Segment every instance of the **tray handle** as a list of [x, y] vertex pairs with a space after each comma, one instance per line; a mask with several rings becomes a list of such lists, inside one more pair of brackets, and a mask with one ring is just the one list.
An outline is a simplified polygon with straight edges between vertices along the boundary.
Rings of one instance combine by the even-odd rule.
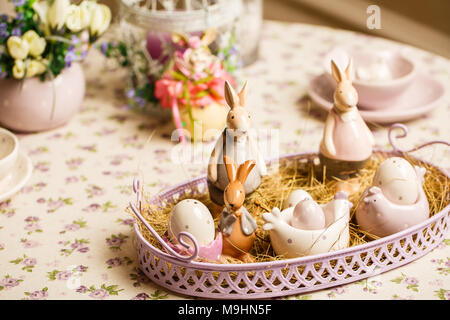
[[140, 212], [142, 208], [142, 196], [140, 180], [136, 177], [133, 182], [133, 191], [136, 193], [137, 197], [136, 205], [130, 201], [130, 207], [133, 212], [136, 216], [144, 225], [149, 231], [168, 252], [176, 258], [180, 260], [186, 261], [190, 261], [194, 259], [198, 256], [199, 248], [198, 243], [193, 235], [187, 232], [180, 232], [177, 238], [178, 242], [189, 252], [191, 246], [182, 238], [187, 238], [193, 243], [194, 251], [190, 256], [181, 255], [171, 248], [159, 235], [147, 221], [143, 217]]
[[416, 151], [424, 147], [434, 144], [443, 144], [449, 146], [450, 146], [450, 143], [442, 140], [434, 140], [423, 144], [413, 148], [409, 150], [405, 150], [400, 148], [395, 144], [393, 135], [393, 131], [396, 129], [401, 129], [402, 133], [399, 134], [394, 137], [397, 138], [404, 138], [407, 136], [408, 132], [408, 128], [404, 125], [399, 123], [395, 123], [389, 128], [388, 135], [389, 142], [393, 148], [395, 153], [399, 154], [403, 153], [407, 153]]

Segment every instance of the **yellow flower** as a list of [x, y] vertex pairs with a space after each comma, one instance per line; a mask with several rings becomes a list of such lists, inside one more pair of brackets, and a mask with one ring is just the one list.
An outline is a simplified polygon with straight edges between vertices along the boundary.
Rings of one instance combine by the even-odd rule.
[[44, 38], [42, 38], [33, 30], [28, 30], [21, 38], [26, 40], [29, 46], [29, 54], [33, 56], [34, 57], [39, 57], [44, 51], [46, 46], [46, 42]]
[[47, 12], [47, 21], [51, 28], [54, 29], [60, 29], [64, 26], [68, 12], [69, 7], [70, 5], [70, 1], [68, 0], [54, 0]]
[[8, 38], [7, 42], [7, 46], [9, 54], [15, 59], [22, 60], [26, 58], [28, 54], [29, 50], [29, 46], [27, 41], [16, 36], [12, 36]]
[[25, 71], [25, 63], [22, 61], [24, 60], [16, 59], [13, 67], [12, 70], [13, 77], [17, 79], [21, 79], [24, 77]]
[[108, 6], [101, 4], [97, 4], [92, 12], [92, 14], [90, 24], [90, 34], [92, 35], [99, 36], [104, 32], [105, 32], [109, 25], [111, 20], [111, 12]]
[[46, 66], [43, 60], [36, 60], [34, 59], [29, 61], [27, 66], [26, 77], [31, 77], [39, 75], [46, 71]]
[[81, 11], [81, 20], [82, 27], [83, 29], [89, 27], [91, 21], [92, 13], [97, 5], [97, 3], [93, 1], [89, 1], [83, 0], [79, 6]]
[[49, 8], [47, 1], [37, 1], [33, 3], [32, 7], [38, 16], [42, 24], [46, 25], [47, 23], [47, 16]]
[[74, 5], [70, 5], [68, 9], [68, 11], [66, 19], [66, 24], [67, 28], [73, 32], [77, 32], [81, 30], [83, 26], [82, 25], [82, 16], [81, 18], [82, 12], [79, 6]]

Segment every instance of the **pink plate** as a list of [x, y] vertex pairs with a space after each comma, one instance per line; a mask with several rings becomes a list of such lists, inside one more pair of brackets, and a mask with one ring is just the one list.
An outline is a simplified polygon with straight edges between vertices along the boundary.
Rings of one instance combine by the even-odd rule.
[[[380, 110], [365, 110], [359, 106], [361, 115], [363, 119], [369, 122], [384, 123], [390, 123], [414, 119], [429, 112], [439, 105], [445, 93], [445, 88], [441, 83], [430, 76], [422, 73], [418, 73], [414, 81], [405, 91], [401, 96], [392, 99], [392, 107]], [[322, 74], [312, 78], [308, 88], [308, 94], [318, 106], [328, 111], [333, 107], [333, 88], [329, 85], [329, 81], [326, 74]]]

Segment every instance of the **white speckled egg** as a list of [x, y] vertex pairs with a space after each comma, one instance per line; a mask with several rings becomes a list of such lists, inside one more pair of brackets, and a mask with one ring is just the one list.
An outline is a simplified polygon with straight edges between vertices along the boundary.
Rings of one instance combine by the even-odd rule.
[[299, 202], [303, 200], [308, 199], [312, 200], [312, 198], [309, 193], [301, 189], [298, 189], [291, 192], [288, 197], [285, 201], [284, 204], [284, 208], [292, 207], [296, 206]]
[[294, 209], [293, 216], [292, 215], [291, 225], [296, 228], [306, 230], [316, 230], [325, 228], [325, 216], [323, 211], [321, 207], [314, 201], [310, 199], [305, 199], [297, 204]]
[[374, 177], [373, 184], [381, 189], [384, 196], [393, 203], [404, 205], [409, 205], [413, 204], [417, 201], [419, 193], [419, 180], [413, 166], [405, 159], [398, 157], [394, 157], [384, 160], [378, 168]]
[[177, 237], [180, 232], [188, 232], [194, 236], [200, 246], [205, 246], [209, 244], [214, 240], [215, 234], [215, 228], [212, 216], [207, 207], [199, 201], [194, 199], [185, 199], [176, 204], [173, 208], [171, 212], [168, 231], [171, 239], [176, 241]]

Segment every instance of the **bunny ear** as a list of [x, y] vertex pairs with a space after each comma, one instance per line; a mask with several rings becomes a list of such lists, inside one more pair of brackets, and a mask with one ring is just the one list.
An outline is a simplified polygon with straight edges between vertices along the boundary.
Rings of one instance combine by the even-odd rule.
[[238, 105], [239, 103], [239, 98], [232, 87], [227, 80], [226, 82], [225, 80], [225, 97], [226, 101], [230, 107], [232, 109]]
[[232, 158], [229, 157], [225, 155], [223, 158], [226, 169], [227, 174], [229, 182], [231, 182], [235, 180], [236, 178], [236, 167], [235, 163]]
[[345, 75], [347, 80], [351, 80], [351, 76], [352, 66], [353, 65], [352, 60], [353, 59], [349, 58], [349, 61], [347, 66], [345, 70]]
[[201, 39], [202, 45], [207, 46], [209, 45], [215, 40], [217, 33], [215, 29], [210, 29], [206, 31], [205, 32]]
[[334, 61], [335, 60], [331, 60], [331, 64], [332, 74], [335, 80], [339, 83], [343, 80], [342, 74], [339, 68]]
[[247, 100], [248, 92], [247, 86], [248, 82], [249, 81], [245, 81], [245, 82], [239, 94], [239, 101], [241, 106], [245, 106], [246, 100]]
[[253, 168], [256, 164], [257, 163], [253, 160], [248, 160], [239, 166], [239, 167], [237, 171], [237, 180], [238, 180], [243, 184], [244, 184], [249, 174]]

